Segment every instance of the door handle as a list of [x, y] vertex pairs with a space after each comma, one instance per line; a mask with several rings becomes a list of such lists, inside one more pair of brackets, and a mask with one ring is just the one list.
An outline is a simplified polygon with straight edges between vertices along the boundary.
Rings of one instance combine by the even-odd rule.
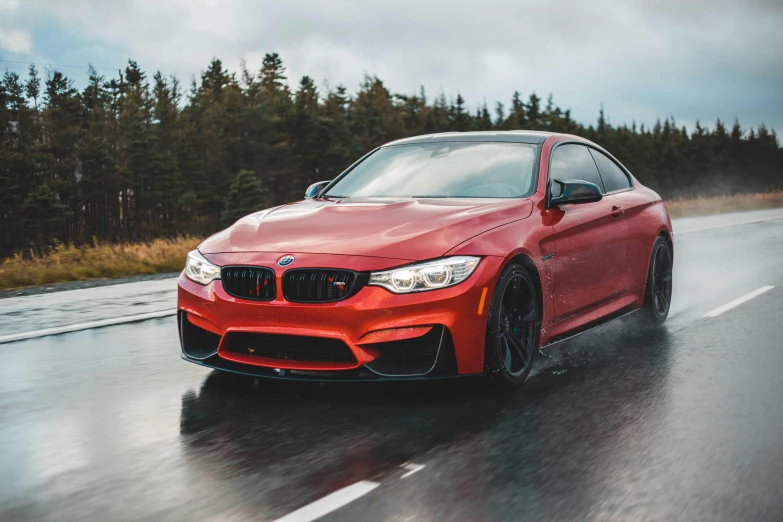
[[622, 207], [613, 206], [612, 209], [611, 214], [614, 218], [618, 218], [622, 216], [624, 213], [624, 209], [620, 208]]

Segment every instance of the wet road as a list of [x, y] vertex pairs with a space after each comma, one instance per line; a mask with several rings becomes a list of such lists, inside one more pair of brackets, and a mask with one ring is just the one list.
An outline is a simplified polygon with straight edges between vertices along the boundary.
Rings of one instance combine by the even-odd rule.
[[[2, 344], [3, 362], [0, 366], [0, 520], [273, 520], [293, 513], [298, 521], [320, 509], [337, 508], [321, 520], [783, 520], [783, 249], [783, 219], [747, 223], [722, 217], [679, 221], [675, 226], [675, 292], [670, 321], [661, 330], [641, 331], [632, 323], [614, 323], [545, 350], [524, 388], [512, 393], [495, 393], [473, 379], [430, 383], [313, 384], [269, 382], [230, 378], [181, 361], [173, 316]], [[13, 330], [4, 323], [0, 335], [56, 326], [44, 320], [54, 295], [0, 300], [0, 318], [17, 317]], [[110, 300], [113, 293], [98, 289], [60, 293], [61, 311], [92, 298]], [[713, 318], [703, 315], [766, 285], [775, 287]], [[130, 285], [120, 285], [114, 291], [135, 294], [148, 311], [168, 309], [153, 306]], [[79, 321], [101, 320], [92, 307], [85, 306]]]

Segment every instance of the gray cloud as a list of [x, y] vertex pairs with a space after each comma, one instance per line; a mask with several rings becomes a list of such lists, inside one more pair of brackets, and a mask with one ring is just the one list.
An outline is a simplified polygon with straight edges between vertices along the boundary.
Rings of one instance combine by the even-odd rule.
[[[430, 94], [460, 92], [472, 106], [482, 102], [508, 101], [513, 91], [554, 94], [556, 102], [572, 109], [578, 120], [592, 123], [602, 102], [612, 123], [636, 121], [651, 123], [658, 116], [676, 115], [679, 123], [690, 124], [698, 119], [712, 124], [717, 116], [730, 121], [737, 117], [747, 126], [763, 122], [783, 130], [783, 4], [773, 1], [610, 1], [512, 2], [488, 0], [477, 2], [404, 0], [389, 2], [332, 0], [318, 1], [189, 0], [108, 2], [104, 0], [20, 1], [3, 13], [8, 23], [21, 30], [32, 30], [40, 20], [53, 20], [62, 28], [91, 42], [81, 45], [73, 59], [90, 62], [103, 44], [122, 49], [148, 69], [158, 68], [187, 78], [203, 69], [214, 55], [235, 70], [243, 57], [255, 69], [265, 52], [278, 51], [287, 65], [292, 85], [304, 74], [355, 89], [365, 73], [376, 74], [395, 92], [411, 93], [423, 84]], [[33, 52], [39, 55], [56, 55], [33, 40]]]

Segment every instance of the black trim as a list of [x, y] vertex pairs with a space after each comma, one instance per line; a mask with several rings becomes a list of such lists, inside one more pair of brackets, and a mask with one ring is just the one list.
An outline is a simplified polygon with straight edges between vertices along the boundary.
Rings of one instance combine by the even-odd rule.
[[624, 307], [617, 311], [589, 322], [567, 331], [553, 338], [545, 345], [539, 348], [544, 349], [559, 343], [586, 333], [594, 329], [615, 321], [639, 311], [641, 307], [633, 308], [629, 307]]
[[344, 341], [335, 338], [278, 334], [250, 332], [238, 332], [234, 331], [226, 334], [222, 344], [221, 352], [284, 362], [294, 361], [299, 362], [344, 363], [353, 364], [357, 362], [353, 353]]
[[352, 370], [316, 371], [282, 370], [278, 373], [272, 368], [237, 363], [223, 359], [216, 355], [204, 360], [193, 359], [182, 352], [181, 358], [186, 361], [216, 370], [254, 377], [296, 381], [336, 382], [391, 381], [420, 381], [425, 380], [478, 377], [482, 374], [466, 374], [462, 375], [454, 373], [450, 374], [435, 372], [423, 377], [381, 377], [362, 366]]

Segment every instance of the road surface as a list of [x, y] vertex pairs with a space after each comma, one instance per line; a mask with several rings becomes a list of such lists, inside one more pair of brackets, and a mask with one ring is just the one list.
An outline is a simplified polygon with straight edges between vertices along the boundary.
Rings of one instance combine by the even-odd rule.
[[[428, 383], [310, 384], [229, 378], [180, 360], [174, 308], [174, 283], [171, 279], [0, 299], [0, 520], [559, 520], [783, 520], [783, 211], [765, 211], [675, 221], [675, 293], [669, 322], [661, 330], [641, 331], [632, 323], [613, 323], [545, 350], [524, 387], [513, 393], [494, 393], [476, 379]], [[89, 327], [103, 321], [122, 323], [102, 328]], [[77, 331], [46, 336], [78, 325]], [[158, 318], [139, 321], [146, 314], [161, 314]]]

